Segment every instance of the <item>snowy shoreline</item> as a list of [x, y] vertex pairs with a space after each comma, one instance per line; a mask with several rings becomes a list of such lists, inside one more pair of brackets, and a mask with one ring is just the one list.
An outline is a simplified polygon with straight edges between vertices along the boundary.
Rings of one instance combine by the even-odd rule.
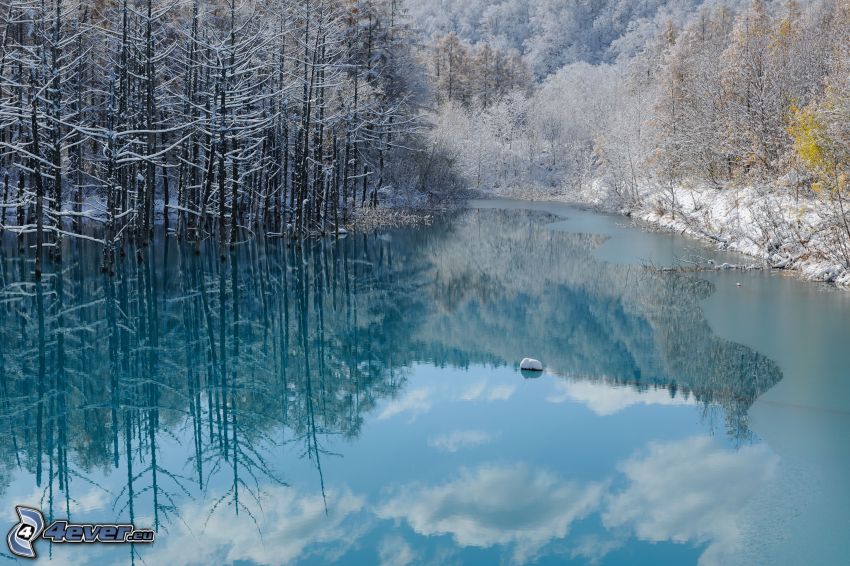
[[835, 239], [825, 219], [831, 216], [828, 204], [809, 196], [795, 196], [794, 191], [780, 187], [765, 192], [764, 187], [722, 188], [678, 185], [671, 190], [648, 186], [642, 188], [636, 198], [625, 199], [599, 182], [595, 182], [579, 191], [559, 192], [536, 188], [510, 189], [497, 189], [484, 192], [487, 196], [512, 198], [530, 201], [548, 201], [566, 203], [629, 217], [648, 227], [686, 235], [715, 244], [720, 249], [738, 252], [762, 260], [769, 268], [796, 271], [806, 280], [829, 283], [842, 288], [850, 288], [850, 273], [835, 250]]

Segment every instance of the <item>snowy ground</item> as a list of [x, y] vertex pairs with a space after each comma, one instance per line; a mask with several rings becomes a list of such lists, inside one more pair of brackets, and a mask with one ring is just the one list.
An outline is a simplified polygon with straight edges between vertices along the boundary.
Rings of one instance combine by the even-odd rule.
[[841, 251], [845, 246], [843, 227], [835, 218], [835, 205], [823, 199], [795, 195], [795, 190], [780, 186], [771, 189], [759, 188], [723, 188], [678, 186], [672, 189], [648, 186], [641, 189], [637, 199], [623, 199], [599, 183], [593, 183], [580, 191], [554, 192], [535, 189], [511, 189], [496, 191], [494, 195], [531, 200], [554, 200], [573, 203], [625, 214], [656, 227], [685, 234], [715, 243], [720, 248], [740, 252], [763, 260], [772, 268], [797, 270], [807, 279], [828, 282], [844, 287], [850, 287], [850, 270], [843, 266], [848, 264]]

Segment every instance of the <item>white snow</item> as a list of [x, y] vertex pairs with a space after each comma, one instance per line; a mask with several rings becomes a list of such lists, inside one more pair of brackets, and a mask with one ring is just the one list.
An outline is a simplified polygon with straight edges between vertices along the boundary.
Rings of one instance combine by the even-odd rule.
[[523, 358], [520, 363], [520, 370], [542, 371], [543, 367], [542, 363], [538, 360], [531, 358]]

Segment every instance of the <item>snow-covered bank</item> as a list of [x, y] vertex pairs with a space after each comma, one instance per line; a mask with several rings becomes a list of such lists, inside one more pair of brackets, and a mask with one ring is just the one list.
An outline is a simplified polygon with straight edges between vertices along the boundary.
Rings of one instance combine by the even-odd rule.
[[350, 222], [346, 224], [347, 229], [358, 232], [369, 232], [379, 229], [418, 225], [430, 225], [433, 220], [433, 215], [421, 209], [395, 208], [380, 206], [376, 208], [362, 208], [355, 211]]
[[495, 190], [488, 194], [530, 200], [549, 200], [571, 203], [626, 215], [652, 226], [712, 242], [722, 249], [740, 252], [761, 259], [771, 268], [796, 270], [806, 279], [831, 283], [850, 288], [850, 271], [841, 251], [845, 249], [843, 226], [837, 221], [833, 203], [780, 186], [767, 190], [763, 187], [725, 188], [679, 185], [672, 189], [655, 186], [643, 186], [636, 198], [625, 199], [599, 182], [594, 182], [579, 190], [553, 191], [532, 188]]

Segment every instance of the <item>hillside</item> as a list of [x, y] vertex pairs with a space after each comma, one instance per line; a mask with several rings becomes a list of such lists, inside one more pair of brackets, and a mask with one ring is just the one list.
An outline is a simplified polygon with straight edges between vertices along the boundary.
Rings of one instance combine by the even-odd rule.
[[420, 54], [431, 80], [435, 109], [431, 116], [433, 145], [442, 149], [469, 187], [502, 195], [562, 199], [589, 203], [613, 210], [628, 210], [659, 225], [688, 231], [763, 258], [776, 267], [798, 267], [814, 278], [843, 282], [850, 263], [850, 225], [846, 201], [850, 195], [850, 5], [845, 1], [820, 0], [803, 4], [755, 0], [749, 3], [507, 2], [484, 8], [475, 3], [426, 3], [413, 12], [426, 40]]

